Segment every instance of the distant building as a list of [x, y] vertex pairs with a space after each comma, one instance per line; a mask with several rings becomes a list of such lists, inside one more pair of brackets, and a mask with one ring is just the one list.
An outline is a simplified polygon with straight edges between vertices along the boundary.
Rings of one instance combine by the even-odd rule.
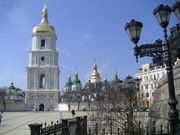
[[32, 49], [29, 54], [29, 63], [27, 67], [27, 87], [25, 95], [25, 102], [28, 110], [41, 110], [39, 111], [48, 110], [52, 110], [56, 109], [58, 104], [59, 90], [59, 74], [58, 57], [58, 53], [56, 50], [56, 38], [57, 40], [56, 33], [54, 27], [49, 24], [48, 21], [48, 11], [46, 7], [47, 6], [45, 6], [42, 12], [43, 12], [42, 19], [39, 25], [38, 25], [33, 28], [32, 41]]
[[94, 64], [93, 67], [93, 71], [91, 75], [91, 79], [87, 81], [84, 87], [82, 89], [82, 85], [80, 80], [78, 76], [78, 72], [75, 73], [75, 76], [73, 82], [71, 79], [71, 75], [68, 75], [68, 79], [66, 83], [65, 84], [64, 89], [65, 93], [61, 96], [61, 101], [65, 102], [80, 101], [88, 101], [86, 100], [94, 101], [95, 96], [97, 95], [98, 91], [102, 90], [102, 84], [100, 76], [100, 74], [97, 69], [97, 64]]
[[93, 71], [91, 75], [91, 83], [95, 84], [96, 83], [101, 83], [101, 79], [100, 74], [98, 71], [97, 66], [97, 64], [94, 64], [93, 67]]
[[77, 91], [81, 90], [81, 81], [80, 81], [78, 76], [78, 72], [76, 72], [75, 75], [75, 77], [73, 81], [72, 87], [72, 91]]
[[25, 102], [24, 101], [25, 96], [22, 90], [18, 88], [15, 87], [13, 81], [7, 89], [6, 92], [6, 97], [5, 98], [6, 102], [10, 102], [21, 101]]
[[86, 82], [83, 88], [81, 82], [78, 77], [78, 73], [76, 71], [75, 76], [73, 82], [71, 79], [71, 75], [68, 75], [68, 79], [66, 83], [65, 82], [64, 91], [65, 92], [62, 96], [61, 94], [61, 101], [64, 102], [68, 102], [70, 105], [70, 102], [89, 102], [94, 101], [96, 100], [98, 96], [105, 96], [109, 89], [108, 90], [108, 86], [112, 84], [116, 85], [116, 83], [119, 87], [119, 83], [121, 83], [118, 77], [117, 72], [115, 74], [114, 80], [110, 81], [110, 82], [105, 79], [103, 82], [101, 79], [100, 74], [98, 71], [97, 64], [93, 64], [93, 70], [91, 76], [92, 77], [88, 80]]
[[140, 70], [140, 72], [136, 74], [135, 73], [135, 77], [140, 79], [139, 90], [137, 97], [138, 97], [138, 105], [142, 107], [148, 107], [153, 103], [154, 93], [157, 89], [157, 85], [160, 79], [166, 74], [166, 70], [164, 66], [156, 66], [152, 64], [144, 64]]
[[71, 92], [72, 91], [72, 87], [73, 83], [71, 79], [71, 75], [68, 75], [68, 80], [65, 85], [64, 87], [64, 91], [67, 92]]
[[15, 87], [13, 82], [11, 82], [9, 87], [4, 87], [0, 89], [4, 92], [0, 94], [4, 94], [0, 96], [0, 110], [7, 111], [25, 111], [25, 102], [24, 104], [25, 99], [25, 95], [24, 91], [17, 87]]

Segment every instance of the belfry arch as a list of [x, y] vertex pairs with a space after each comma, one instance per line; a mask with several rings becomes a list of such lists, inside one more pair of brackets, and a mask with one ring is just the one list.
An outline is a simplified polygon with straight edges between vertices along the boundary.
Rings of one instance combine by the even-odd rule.
[[41, 88], [45, 88], [46, 83], [45, 79], [45, 75], [43, 74], [41, 74], [40, 77], [40, 82], [39, 87]]

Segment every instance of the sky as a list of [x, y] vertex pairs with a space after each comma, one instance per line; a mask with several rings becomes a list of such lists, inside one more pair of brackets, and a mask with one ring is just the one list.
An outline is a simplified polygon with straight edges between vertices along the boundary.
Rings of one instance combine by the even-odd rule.
[[[152, 43], [159, 38], [163, 39], [163, 32], [152, 12], [160, 4], [168, 4], [171, 8], [175, 1], [176, 0], [0, 0], [0, 48], [0, 87], [8, 86], [13, 79], [15, 86], [26, 90], [26, 68], [28, 64], [28, 54], [31, 50], [32, 42], [32, 31], [33, 27], [39, 24], [41, 20], [43, 6], [46, 4], [49, 12], [49, 23], [55, 27], [57, 36], [57, 50], [59, 54], [60, 82], [60, 89], [62, 90], [67, 79], [68, 74], [71, 72], [73, 80], [75, 71], [79, 72], [79, 77], [83, 85], [91, 74], [93, 69], [93, 65], [96, 61], [102, 79], [113, 80], [115, 69], [116, 69], [120, 78], [122, 79], [129, 75], [135, 76], [134, 74], [138, 73], [141, 65], [150, 62], [150, 58], [141, 58], [137, 64], [136, 62], [133, 49], [134, 45], [130, 40], [124, 28], [126, 23], [133, 19], [143, 22], [143, 27], [139, 44]], [[173, 12], [171, 16], [168, 28], [168, 35], [169, 33], [169, 29], [177, 23], [178, 23]]]

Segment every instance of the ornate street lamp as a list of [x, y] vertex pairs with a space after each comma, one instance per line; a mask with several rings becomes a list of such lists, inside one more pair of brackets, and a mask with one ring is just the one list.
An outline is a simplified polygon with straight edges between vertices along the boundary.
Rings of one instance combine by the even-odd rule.
[[132, 20], [131, 21], [131, 22], [126, 24], [125, 28], [128, 33], [128, 34], [130, 38], [133, 43], [137, 44], [140, 38], [141, 32], [141, 28], [142, 30], [143, 24], [140, 22], [134, 20], [134, 19]]
[[138, 48], [137, 44], [140, 38], [141, 32], [141, 28], [142, 30], [143, 24], [142, 23], [137, 21], [133, 19], [129, 22], [131, 23], [127, 23], [125, 26], [125, 29], [127, 32], [132, 42], [136, 45], [134, 49], [135, 49], [136, 62], [137, 60], [138, 62]]
[[173, 6], [172, 9], [175, 14], [177, 19], [180, 21], [180, 1], [176, 2]]
[[164, 36], [166, 44], [167, 50], [167, 61], [166, 66], [168, 80], [169, 96], [168, 105], [169, 103], [170, 109], [168, 113], [169, 117], [169, 118], [171, 129], [171, 133], [172, 135], [175, 131], [175, 128], [177, 124], [179, 115], [178, 109], [177, 111], [176, 106], [178, 103], [175, 96], [174, 81], [173, 77], [173, 73], [172, 58], [170, 52], [170, 47], [169, 42], [167, 36], [167, 25], [168, 27], [171, 12], [171, 8], [170, 7], [166, 5], [167, 6], [159, 5], [153, 12], [153, 13], [158, 21], [161, 27], [163, 28], [164, 32]]
[[167, 5], [165, 6], [161, 4], [162, 5], [160, 5], [156, 8], [154, 9], [153, 13], [159, 23], [161, 27], [166, 28], [168, 26], [171, 12], [171, 8]]
[[[179, 114], [178, 110], [176, 108], [177, 103], [178, 103], [175, 96], [174, 82], [173, 75], [173, 71], [172, 60], [170, 52], [170, 47], [168, 38], [167, 33], [167, 29], [166, 29], [169, 23], [170, 16], [171, 12], [171, 8], [168, 6], [167, 5], [165, 6], [161, 4], [153, 11], [153, 13], [155, 16], [160, 25], [163, 29], [164, 32], [165, 44], [164, 43], [163, 45], [161, 40], [157, 40], [155, 43], [151, 44], [147, 44], [139, 46], [137, 44], [140, 38], [141, 29], [143, 25], [141, 24], [143, 23], [133, 20], [131, 20], [131, 22], [126, 24], [125, 26], [125, 30], [126, 30], [130, 37], [132, 42], [136, 45], [135, 50], [135, 55], [137, 59], [139, 55], [141, 57], [147, 56], [154, 57], [162, 56], [161, 57], [165, 54], [163, 53], [167, 53], [166, 67], [168, 80], [169, 96], [168, 105], [169, 103], [170, 108], [169, 112], [168, 112], [170, 124], [171, 131], [171, 135], [174, 135], [176, 126], [177, 126]], [[179, 13], [179, 8], [177, 12], [176, 10], [177, 6], [175, 11], [178, 13]], [[165, 48], [164, 50], [164, 46], [166, 46]]]

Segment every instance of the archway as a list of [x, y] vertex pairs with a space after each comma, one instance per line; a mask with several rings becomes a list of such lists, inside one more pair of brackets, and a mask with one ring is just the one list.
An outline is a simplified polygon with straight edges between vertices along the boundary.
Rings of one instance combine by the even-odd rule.
[[42, 88], [45, 88], [45, 76], [46, 75], [42, 74], [40, 76], [40, 86], [38, 87]]
[[44, 104], [40, 104], [39, 107], [39, 111], [44, 111]]

